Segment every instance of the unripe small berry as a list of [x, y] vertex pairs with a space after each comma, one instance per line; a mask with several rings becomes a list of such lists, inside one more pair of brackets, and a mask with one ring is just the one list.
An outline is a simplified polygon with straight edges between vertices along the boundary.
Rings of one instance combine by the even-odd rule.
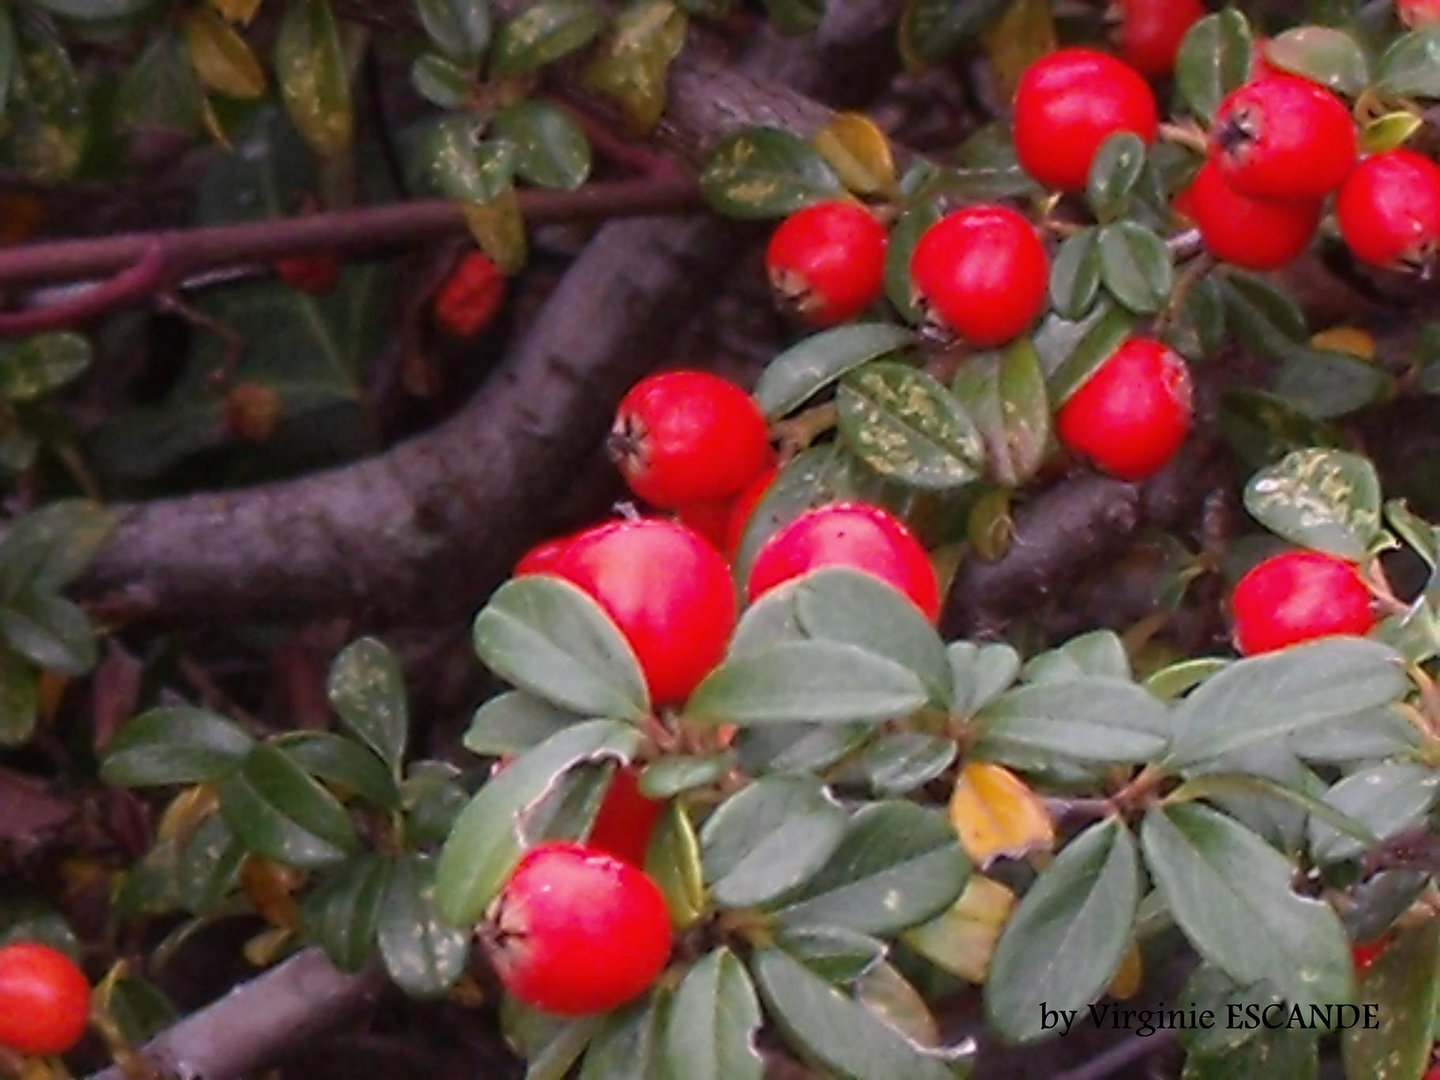
[[475, 251], [464, 256], [442, 284], [433, 301], [433, 314], [436, 321], [445, 331], [459, 338], [470, 338], [477, 335], [491, 324], [499, 311], [505, 295], [505, 279], [497, 265], [483, 253]]
[[1237, 584], [1231, 597], [1235, 646], [1242, 655], [1257, 655], [1315, 639], [1335, 635], [1366, 635], [1376, 624], [1369, 591], [1351, 562], [1313, 551], [1293, 551], [1267, 559], [1250, 570]]
[[1254, 270], [1273, 270], [1288, 264], [1305, 251], [1317, 230], [1322, 212], [1322, 203], [1316, 199], [1307, 201], [1258, 199], [1239, 192], [1226, 183], [1215, 163], [1206, 161], [1191, 186], [1177, 202], [1195, 221], [1208, 251], [1219, 260]]
[[1342, 185], [1336, 207], [1342, 238], [1358, 260], [1377, 266], [1420, 270], [1434, 262], [1440, 249], [1440, 167], [1424, 156], [1404, 149], [1397, 149], [1369, 157], [1360, 163]]
[[90, 985], [83, 973], [68, 956], [43, 944], [24, 942], [0, 947], [0, 1046], [26, 1055], [56, 1055], [66, 1053], [81, 1039], [88, 1023], [90, 1004]]
[[788, 216], [773, 233], [766, 252], [766, 269], [780, 305], [814, 327], [828, 327], [853, 318], [878, 299], [883, 289], [887, 234], [873, 214], [862, 206], [848, 201], [828, 201], [804, 208]]
[[1355, 124], [1345, 104], [1335, 94], [1313, 82], [1291, 75], [1272, 75], [1241, 86], [1224, 99], [1217, 110], [1210, 134], [1210, 156], [1231, 188], [1254, 197], [1297, 200], [1320, 199], [1341, 185], [1355, 164], [1359, 145]]
[[1144, 75], [1156, 79], [1172, 72], [1180, 45], [1190, 28], [1209, 13], [1200, 0], [1117, 0], [1110, 7], [1110, 18], [1113, 28], [1112, 37], [1121, 58]]
[[281, 258], [274, 263], [278, 278], [293, 289], [311, 295], [324, 295], [333, 291], [342, 273], [342, 266], [338, 256], [329, 252], [300, 254]]

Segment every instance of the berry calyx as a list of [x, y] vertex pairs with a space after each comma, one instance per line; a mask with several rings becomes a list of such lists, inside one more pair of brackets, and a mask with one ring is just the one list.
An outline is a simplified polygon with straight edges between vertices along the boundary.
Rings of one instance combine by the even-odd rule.
[[1356, 258], [1376, 266], [1422, 270], [1433, 264], [1440, 252], [1440, 167], [1428, 158], [1408, 150], [1397, 149], [1369, 157], [1360, 163], [1342, 185], [1336, 206], [1341, 235]]
[[549, 571], [582, 589], [606, 611], [633, 649], [643, 671], [654, 705], [680, 704], [722, 658], [736, 619], [735, 589], [723, 558], [698, 534], [678, 523], [653, 518], [608, 523], [580, 533]]
[[1219, 169], [1213, 162], [1207, 161], [1183, 196], [1183, 207], [1199, 229], [1207, 250], [1219, 260], [1254, 270], [1272, 270], [1288, 264], [1306, 250], [1318, 227], [1323, 205], [1319, 200], [1304, 201], [1260, 199], [1241, 193], [1226, 183]]
[[853, 318], [880, 297], [883, 286], [887, 234], [871, 212], [853, 202], [829, 201], [803, 208], [785, 219], [771, 237], [766, 254], [767, 274], [781, 306], [814, 327], [829, 327]]
[[940, 600], [936, 574], [922, 546], [900, 521], [884, 510], [864, 503], [834, 503], [807, 511], [780, 529], [761, 547], [751, 568], [747, 589], [752, 602], [780, 584], [822, 567], [846, 567], [875, 576], [907, 596], [932, 622], [939, 618]]
[[648, 846], [655, 825], [665, 806], [664, 801], [652, 800], [641, 793], [638, 785], [639, 771], [635, 766], [627, 766], [615, 771], [593, 824], [587, 842], [589, 846], [609, 854], [638, 868], [644, 868]]
[[948, 214], [923, 233], [911, 257], [910, 274], [917, 303], [925, 310], [927, 319], [974, 345], [985, 347], [1002, 344], [1024, 332], [1037, 318], [1045, 302], [1049, 270], [1049, 260], [1032, 224], [1017, 212], [1001, 206], [977, 205]]
[[1132, 132], [1147, 143], [1154, 142], [1158, 129], [1158, 114], [1152, 90], [1138, 71], [1114, 57], [1086, 48], [1064, 48], [1044, 57], [1027, 67], [1018, 85], [1014, 101], [1014, 134], [1017, 157], [1027, 173], [1042, 185], [1063, 191], [1084, 190], [1093, 156], [1108, 137], [1119, 132]]
[[1357, 155], [1357, 132], [1349, 111], [1337, 96], [1317, 84], [1292, 75], [1276, 74], [1250, 82], [1229, 94], [1219, 105], [1210, 134], [1209, 155], [1231, 187], [1253, 197], [1301, 200], [1322, 198], [1341, 184], [1354, 166]]
[[574, 540], [574, 536], [565, 536], [541, 541], [528, 550], [517, 562], [512, 572], [512, 577], [519, 577], [531, 574], [551, 572]]
[[1124, 342], [1062, 406], [1056, 416], [1056, 430], [1061, 442], [1071, 450], [1091, 459], [1101, 470], [1119, 479], [1135, 481], [1154, 475], [1170, 462], [1184, 441], [1192, 421], [1192, 381], [1184, 360], [1162, 343], [1153, 339], [1133, 338]]
[[1231, 597], [1235, 646], [1242, 655], [1251, 656], [1331, 635], [1366, 635], [1376, 624], [1369, 591], [1351, 562], [1313, 551], [1297, 551], [1282, 554], [1261, 562], [1239, 580]]
[[772, 455], [765, 417], [750, 396], [729, 381], [705, 372], [675, 371], [645, 378], [635, 385], [620, 402], [608, 445], [609, 453], [634, 495], [657, 507], [671, 509], [690, 503], [732, 496], [770, 463]]
[[39, 943], [21, 942], [0, 948], [0, 1046], [28, 1055], [57, 1055], [69, 1051], [83, 1036], [88, 1022], [91, 989], [88, 980], [72, 960], [63, 953]]
[[341, 262], [335, 254], [327, 252], [302, 254], [280, 258], [274, 263], [277, 276], [286, 284], [298, 291], [313, 295], [326, 295], [334, 289], [342, 272]]
[[492, 323], [502, 304], [505, 291], [505, 279], [498, 266], [480, 251], [466, 254], [447, 277], [435, 296], [432, 309], [435, 320], [445, 330], [456, 337], [467, 338], [476, 336]]
[[609, 1011], [644, 993], [664, 970], [671, 948], [671, 926], [664, 898], [654, 882], [634, 866], [585, 844], [549, 843], [532, 849], [520, 860], [487, 916], [480, 935], [497, 975], [509, 993], [529, 1006], [560, 1016], [577, 1016]]
[[1172, 72], [1180, 45], [1190, 28], [1209, 13], [1200, 0], [1115, 0], [1108, 13], [1112, 28], [1112, 38], [1122, 59], [1141, 73], [1152, 78], [1162, 77]]
[[1397, 0], [1396, 5], [1397, 14], [1406, 27], [1413, 29], [1417, 29], [1423, 26], [1440, 24], [1440, 0]]

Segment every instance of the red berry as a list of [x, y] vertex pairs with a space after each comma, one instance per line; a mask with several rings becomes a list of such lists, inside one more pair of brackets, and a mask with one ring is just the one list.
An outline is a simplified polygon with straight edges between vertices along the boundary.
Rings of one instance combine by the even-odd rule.
[[1259, 199], [1240, 193], [1228, 185], [1213, 162], [1206, 162], [1185, 194], [1183, 209], [1195, 222], [1210, 253], [1222, 261], [1255, 270], [1272, 270], [1288, 264], [1307, 248], [1318, 227], [1322, 211], [1322, 202]]
[[463, 338], [473, 337], [489, 326], [500, 309], [505, 294], [505, 279], [497, 265], [478, 250], [463, 257], [441, 286], [433, 302], [434, 317], [442, 328], [451, 334]]
[[1353, 565], [1336, 557], [1312, 551], [1294, 551], [1262, 561], [1239, 580], [1232, 595], [1235, 646], [1242, 655], [1257, 655], [1318, 638], [1343, 634], [1366, 635], [1375, 625], [1370, 593]]
[[1232, 188], [1254, 197], [1300, 200], [1318, 199], [1339, 187], [1356, 163], [1357, 137], [1354, 121], [1344, 103], [1330, 91], [1306, 79], [1288, 75], [1273, 75], [1246, 84], [1227, 96], [1218, 108], [1210, 135], [1210, 156]]
[[332, 291], [336, 285], [342, 272], [342, 266], [337, 256], [328, 252], [289, 256], [276, 260], [275, 267], [277, 274], [281, 280], [295, 290], [313, 295], [324, 295]]
[[1352, 955], [1354, 967], [1357, 973], [1363, 975], [1385, 951], [1393, 939], [1393, 935], [1387, 934], [1372, 941], [1352, 944]]
[[940, 601], [936, 574], [923, 548], [903, 524], [883, 509], [860, 503], [836, 503], [807, 511], [776, 532], [761, 548], [754, 561], [748, 581], [748, 595], [752, 602], [778, 585], [821, 567], [846, 567], [871, 574], [906, 595], [932, 621], [939, 619]]
[[516, 564], [511, 577], [519, 577], [530, 574], [552, 572], [554, 568], [575, 538], [574, 536], [564, 536], [539, 542], [525, 553]]
[[737, 495], [732, 503], [727, 524], [724, 550], [732, 560], [738, 552], [746, 530], [756, 509], [778, 474], [778, 469], [772, 466], [760, 474]]
[[1123, 343], [1062, 406], [1056, 415], [1056, 430], [1061, 442], [1071, 450], [1092, 459], [1101, 470], [1122, 480], [1142, 480], [1158, 472], [1173, 458], [1188, 433], [1192, 417], [1192, 383], [1184, 360], [1159, 341], [1135, 337]]
[[871, 212], [852, 202], [834, 201], [809, 206], [788, 216], [773, 233], [765, 256], [768, 277], [783, 306], [814, 326], [831, 326], [855, 317], [878, 298], [882, 292], [887, 235]]
[[1022, 75], [1014, 100], [1014, 135], [1016, 152], [1021, 165], [1039, 184], [1064, 191], [1084, 190], [1093, 156], [1108, 137], [1122, 131], [1134, 133], [1147, 143], [1154, 141], [1159, 125], [1153, 92], [1139, 73], [1118, 59], [1090, 49], [1066, 47], [1035, 62]]
[[1346, 178], [1337, 201], [1337, 215], [1342, 236], [1356, 258], [1381, 267], [1398, 266], [1422, 268], [1434, 260], [1440, 245], [1440, 167], [1426, 157], [1401, 148], [1367, 158]]
[[671, 928], [664, 897], [653, 881], [635, 867], [590, 846], [551, 842], [530, 850], [521, 860], [487, 916], [488, 927], [482, 932], [494, 970], [507, 990], [526, 1005], [557, 1015], [576, 1016], [609, 1011], [644, 993], [665, 969], [671, 946]]
[[1114, 21], [1113, 37], [1121, 58], [1144, 75], [1154, 78], [1167, 76], [1173, 68], [1182, 41], [1191, 27], [1209, 12], [1199, 0], [1116, 0], [1111, 9]]
[[671, 509], [683, 504], [732, 496], [770, 463], [772, 455], [766, 419], [752, 398], [734, 384], [705, 372], [675, 371], [649, 377], [636, 384], [620, 402], [609, 442], [609, 450], [632, 492], [654, 506]]
[[644, 868], [648, 846], [655, 825], [664, 808], [664, 802], [650, 799], [640, 792], [638, 784], [639, 770], [631, 765], [615, 772], [594, 822], [587, 841], [588, 845], [639, 868]]
[[1440, 24], [1440, 0], [1397, 0], [1396, 9], [1401, 21], [1408, 27], [1413, 29], [1428, 25]]
[[579, 534], [550, 571], [583, 589], [609, 614], [636, 653], [655, 705], [679, 704], [721, 660], [736, 619], [735, 589], [724, 560], [702, 537], [678, 523], [654, 519], [610, 522]]
[[1044, 307], [1049, 271], [1048, 257], [1031, 223], [1017, 212], [1001, 206], [977, 205], [946, 215], [922, 235], [911, 257], [910, 272], [915, 295], [931, 320], [946, 327], [972, 345], [987, 347], [1007, 342], [1028, 329]]
[[23, 942], [0, 948], [0, 1045], [25, 1055], [53, 1055], [66, 1053], [80, 1040], [87, 1026], [90, 1004], [90, 986], [85, 976], [71, 959], [61, 952], [42, 944]]
[[735, 496], [728, 496], [720, 498], [688, 503], [676, 507], [674, 512], [677, 520], [700, 535], [713, 547], [723, 555], [727, 555], [726, 538], [730, 515]]

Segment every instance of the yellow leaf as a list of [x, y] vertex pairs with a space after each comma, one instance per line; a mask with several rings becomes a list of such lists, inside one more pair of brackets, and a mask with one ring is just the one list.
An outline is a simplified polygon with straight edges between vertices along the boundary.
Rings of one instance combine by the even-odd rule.
[[201, 784], [189, 788], [177, 795], [169, 804], [163, 814], [156, 831], [157, 842], [173, 843], [178, 847], [184, 845], [198, 827], [219, 808], [218, 789], [212, 784]]
[[210, 5], [229, 22], [246, 26], [250, 23], [261, 6], [262, 0], [209, 0]]
[[1376, 360], [1377, 348], [1373, 336], [1358, 327], [1338, 326], [1321, 331], [1312, 336], [1310, 343], [1313, 347], [1346, 354], [1370, 362]]
[[483, 252], [507, 275], [517, 273], [523, 266], [529, 253], [525, 226], [514, 188], [508, 186], [497, 198], [486, 204], [460, 204], [472, 235]]
[[972, 875], [959, 899], [945, 912], [931, 921], [905, 933], [904, 942], [947, 972], [975, 984], [983, 984], [1000, 935], [1016, 903], [1015, 895], [1006, 885], [980, 875]]
[[270, 928], [247, 940], [243, 947], [243, 954], [248, 962], [253, 966], [261, 968], [269, 967], [280, 959], [291, 945], [292, 930], [282, 928]]
[[688, 19], [670, 0], [641, 0], [626, 7], [616, 18], [613, 30], [602, 46], [599, 53], [583, 72], [582, 83], [587, 89], [618, 102], [631, 126], [639, 133], [648, 133], [658, 122], [665, 108], [668, 68], [684, 46]]
[[1107, 995], [1117, 1000], [1128, 1000], [1138, 992], [1142, 984], [1144, 971], [1142, 954], [1136, 941], [1132, 939], [1128, 944], [1121, 958], [1119, 965], [1106, 990]]
[[896, 191], [897, 180], [894, 160], [887, 137], [869, 117], [861, 113], [847, 112], [837, 114], [812, 137], [812, 144], [834, 169], [848, 190], [861, 195], [893, 195]]
[[70, 678], [65, 674], [48, 670], [42, 670], [37, 681], [38, 701], [40, 715], [47, 723], [53, 721], [65, 691], [71, 682]]
[[235, 98], [252, 99], [263, 95], [266, 85], [264, 70], [248, 44], [228, 23], [210, 8], [196, 7], [186, 12], [181, 23], [182, 34], [193, 66], [199, 79], [206, 87]]
[[1043, 802], [1021, 779], [1004, 767], [989, 763], [969, 763], [961, 770], [949, 807], [951, 820], [963, 847], [972, 862], [983, 869], [1000, 856], [1017, 858], [1033, 851], [1050, 851], [1054, 842], [1053, 826]]
[[340, 30], [328, 0], [291, 0], [281, 21], [275, 52], [275, 70], [288, 115], [309, 146], [321, 157], [334, 158], [348, 151], [353, 142], [354, 122], [347, 61]]
[[984, 32], [982, 39], [997, 81], [1006, 100], [1013, 96], [1021, 75], [1033, 62], [1057, 48], [1057, 37], [1050, 0], [1015, 0], [1005, 13]]
[[1360, 150], [1366, 154], [1382, 153], [1400, 147], [1424, 126], [1424, 118], [1414, 113], [1402, 110], [1381, 115], [1364, 123], [1360, 136]]
[[304, 875], [296, 870], [257, 856], [248, 856], [242, 865], [240, 879], [242, 888], [261, 916], [274, 926], [284, 929], [294, 928], [298, 924], [299, 910], [292, 894], [303, 883]]
[[215, 143], [227, 151], [233, 152], [234, 148], [218, 117], [209, 98], [202, 96], [200, 117], [203, 128]]

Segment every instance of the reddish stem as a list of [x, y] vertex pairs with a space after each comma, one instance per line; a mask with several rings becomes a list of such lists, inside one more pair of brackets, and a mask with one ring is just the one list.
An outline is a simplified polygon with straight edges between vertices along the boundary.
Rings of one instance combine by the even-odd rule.
[[167, 261], [163, 245], [158, 239], [152, 241], [133, 265], [105, 281], [87, 289], [79, 295], [54, 304], [18, 312], [0, 314], [0, 337], [23, 336], [85, 322], [115, 307], [137, 300], [161, 289], [166, 278]]

